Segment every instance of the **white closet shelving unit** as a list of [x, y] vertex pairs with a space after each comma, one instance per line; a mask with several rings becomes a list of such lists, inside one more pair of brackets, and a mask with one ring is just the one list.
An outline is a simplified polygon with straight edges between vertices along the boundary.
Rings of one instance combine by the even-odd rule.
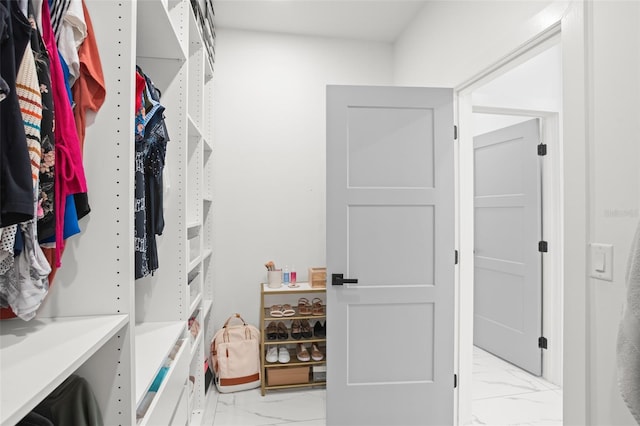
[[[199, 424], [205, 404], [205, 361], [211, 336], [212, 276], [210, 270], [212, 258], [211, 133], [212, 70], [189, 0], [86, 0], [99, 47], [107, 89], [106, 101], [87, 131], [84, 159], [92, 211], [81, 223], [82, 233], [70, 239], [50, 294], [33, 321], [0, 320], [0, 424], [15, 424], [72, 373], [86, 377], [93, 390], [103, 413], [105, 425]], [[161, 91], [169, 137], [166, 156], [164, 202], [165, 229], [162, 236], [157, 237], [160, 267], [153, 276], [134, 281], [134, 171], [134, 73], [138, 64]], [[142, 418], [137, 418], [136, 412], [141, 403], [150, 399], [149, 389], [162, 367], [167, 367], [165, 377]], [[200, 332], [192, 336], [187, 324], [193, 316], [200, 322]]]

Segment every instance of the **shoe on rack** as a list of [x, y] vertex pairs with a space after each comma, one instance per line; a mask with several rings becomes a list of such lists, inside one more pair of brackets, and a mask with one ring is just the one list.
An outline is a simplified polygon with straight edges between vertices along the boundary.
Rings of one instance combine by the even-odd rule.
[[294, 339], [298, 340], [302, 338], [302, 326], [300, 320], [293, 320], [291, 326], [291, 337]]
[[274, 363], [278, 361], [278, 347], [275, 345], [270, 345], [267, 350], [266, 357], [266, 361], [270, 363]]
[[288, 363], [290, 360], [290, 355], [288, 349], [284, 346], [280, 346], [278, 350], [278, 352], [277, 359], [279, 363]]
[[305, 347], [301, 342], [297, 346], [296, 351], [296, 355], [298, 360], [304, 362], [309, 361], [310, 357], [309, 353]]
[[325, 328], [321, 323], [320, 321], [316, 321], [313, 328], [314, 336], [319, 338], [323, 338], [326, 337], [326, 333]]
[[283, 304], [282, 307], [283, 316], [285, 316], [286, 317], [295, 315], [295, 311], [290, 304]]
[[277, 325], [277, 336], [278, 340], [287, 340], [289, 337], [288, 330], [284, 323], [282, 322], [278, 322]]
[[311, 354], [311, 358], [315, 361], [321, 361], [324, 357], [324, 356], [317, 346], [318, 345], [314, 343], [313, 345], [312, 343]]
[[299, 298], [298, 303], [298, 314], [301, 315], [311, 315], [312, 313], [312, 306], [308, 299], [303, 297], [304, 298]]
[[316, 316], [321, 316], [325, 315], [325, 306], [322, 304], [322, 300], [319, 298], [314, 298], [312, 301], [312, 315]]
[[300, 321], [301, 325], [301, 334], [303, 338], [311, 338], [313, 335], [312, 331], [311, 326], [308, 320], [304, 319]]
[[270, 322], [266, 329], [267, 340], [276, 340], [277, 338], [277, 327], [275, 322]]

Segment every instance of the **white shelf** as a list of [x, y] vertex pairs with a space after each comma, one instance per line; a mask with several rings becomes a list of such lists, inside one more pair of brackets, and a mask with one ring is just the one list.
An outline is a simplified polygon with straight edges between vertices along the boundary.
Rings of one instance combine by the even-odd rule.
[[199, 256], [197, 256], [189, 263], [187, 273], [191, 273], [200, 263], [202, 258], [199, 254]]
[[196, 221], [192, 221], [187, 224], [187, 231], [188, 235], [191, 235], [191, 232], [202, 226], [201, 222], [197, 220]]
[[142, 57], [158, 59], [172, 59], [183, 63], [187, 57], [175, 31], [168, 12], [166, 5], [161, 2], [155, 1], [139, 1], [137, 13], [137, 56]]
[[0, 424], [15, 424], [47, 396], [98, 350], [123, 327], [128, 323], [128, 315], [100, 316], [32, 319], [29, 323], [18, 320], [4, 320], [1, 325], [0, 354], [2, 374], [0, 375], [1, 403]]
[[202, 295], [203, 294], [199, 293], [191, 304], [190, 307], [189, 313], [189, 317], [191, 317], [193, 314], [195, 310], [196, 310], [202, 299]]
[[194, 361], [193, 360], [199, 347], [200, 343], [204, 338], [204, 329], [201, 323], [200, 325], [200, 329], [198, 335], [197, 335], [195, 340], [192, 342], [190, 350], [190, 360]]
[[202, 314], [203, 318], [207, 316], [209, 313], [211, 309], [212, 305], [212, 300], [205, 299], [203, 303], [202, 312]]
[[208, 58], [209, 57], [205, 57], [205, 83], [208, 83], [213, 77], [213, 70], [210, 62]]
[[186, 329], [186, 322], [153, 322], [137, 324], [135, 328], [135, 371], [136, 375], [135, 388], [135, 396], [136, 406], [140, 403], [166, 358], [178, 340]]
[[204, 261], [205, 260], [212, 255], [212, 250], [210, 249], [206, 249], [203, 253], [202, 257]]
[[188, 130], [189, 138], [192, 139], [196, 138], [200, 138], [202, 137], [202, 133], [198, 125], [195, 121], [191, 116], [192, 115], [188, 115]]
[[193, 7], [189, 4], [189, 10], [188, 14], [189, 18], [189, 25], [190, 55], [192, 55], [198, 51], [201, 50], [204, 43], [203, 40], [202, 35], [199, 29], [199, 24], [196, 19], [195, 14]]
[[203, 136], [204, 146], [203, 148], [206, 153], [211, 153], [213, 150], [213, 148], [208, 138], [204, 137]]
[[272, 294], [292, 292], [299, 292], [303, 291], [310, 292], [326, 292], [326, 287], [320, 287], [312, 288], [308, 282], [297, 282], [298, 287], [290, 287], [283, 285], [277, 288], [270, 288], [267, 284], [263, 284], [263, 289], [265, 294]]

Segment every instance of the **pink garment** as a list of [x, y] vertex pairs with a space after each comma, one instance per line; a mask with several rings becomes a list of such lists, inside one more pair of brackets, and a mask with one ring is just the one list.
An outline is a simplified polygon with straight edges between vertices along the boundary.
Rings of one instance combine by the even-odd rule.
[[42, 35], [50, 57], [50, 67], [55, 113], [55, 127], [54, 131], [56, 171], [55, 178], [55, 198], [56, 230], [55, 265], [60, 268], [61, 262], [61, 256], [64, 245], [63, 231], [64, 225], [64, 217], [67, 195], [87, 192], [87, 187], [79, 141], [73, 114], [66, 91], [65, 83], [51, 22], [48, 1], [42, 1]]

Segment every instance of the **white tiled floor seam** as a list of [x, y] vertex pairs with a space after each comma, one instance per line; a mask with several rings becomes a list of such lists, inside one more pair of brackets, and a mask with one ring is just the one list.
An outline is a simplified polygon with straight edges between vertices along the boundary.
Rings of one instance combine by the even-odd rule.
[[[542, 379], [531, 375], [477, 348], [474, 348], [472, 424], [496, 426], [510, 425], [545, 426], [562, 426], [562, 390], [557, 386]], [[216, 398], [212, 398], [214, 406], [208, 408], [209, 416], [205, 416], [203, 424], [219, 426], [325, 426], [325, 399], [326, 393], [325, 389], [292, 390], [269, 392], [262, 398], [259, 389], [232, 394], [218, 394]]]

